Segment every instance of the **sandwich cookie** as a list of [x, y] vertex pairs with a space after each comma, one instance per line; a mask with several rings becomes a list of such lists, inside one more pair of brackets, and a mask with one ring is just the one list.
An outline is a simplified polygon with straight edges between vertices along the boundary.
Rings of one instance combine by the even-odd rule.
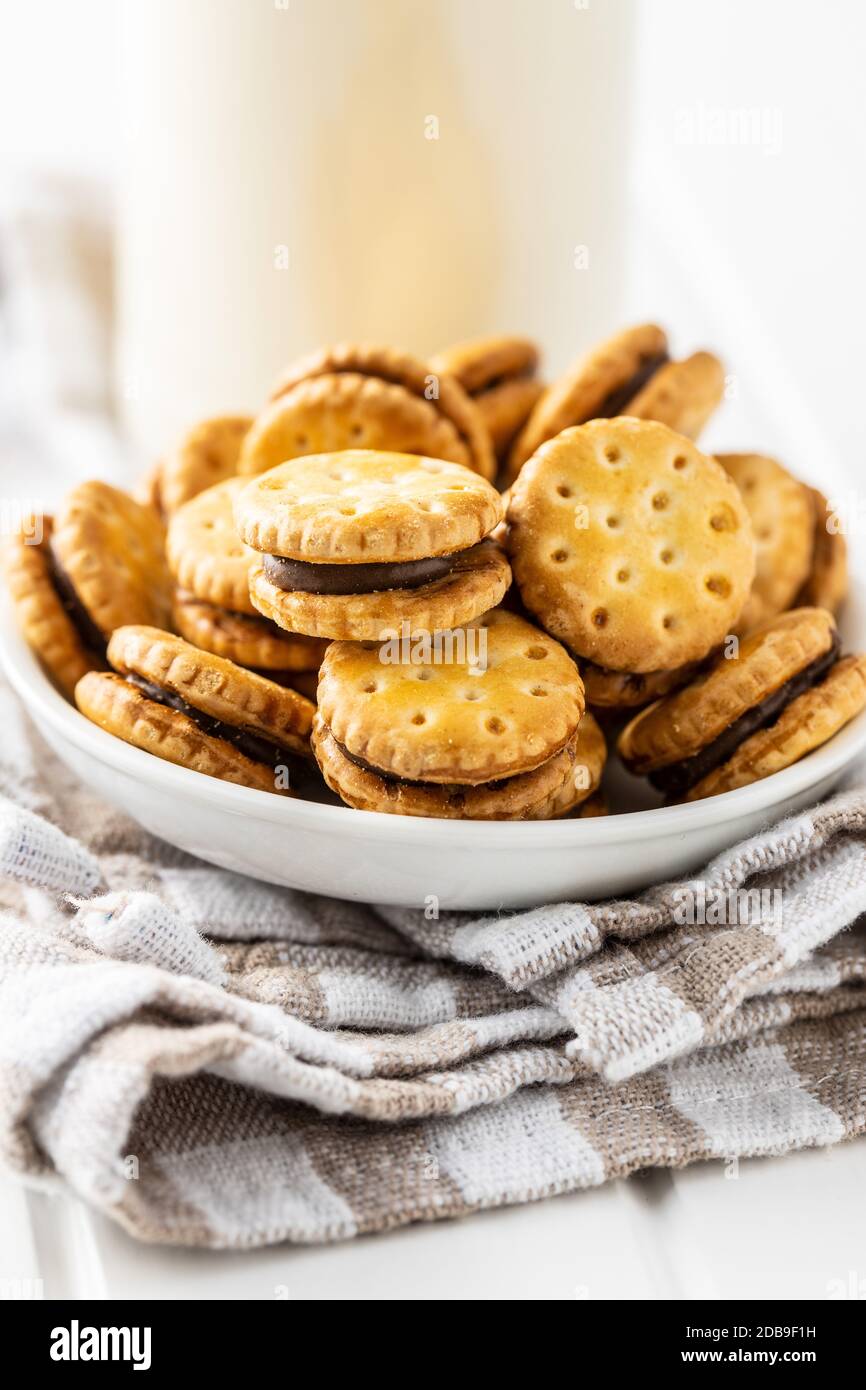
[[669, 358], [667, 336], [657, 325], [645, 324], [622, 332], [581, 357], [540, 398], [511, 450], [505, 482], [513, 481], [525, 461], [546, 441], [566, 428], [595, 419], [626, 415], [657, 420], [694, 440], [724, 396], [724, 369], [718, 359], [708, 352], [698, 352], [683, 361], [672, 362]]
[[523, 603], [540, 624], [580, 656], [607, 670], [644, 674], [670, 671], [706, 657], [733, 628], [751, 586], [755, 565], [754, 541], [746, 508], [735, 485], [717, 462], [701, 453], [693, 443], [659, 423], [617, 417], [566, 430], [540, 448], [511, 487], [506, 545]]
[[105, 640], [86, 614], [78, 612], [67, 591], [58, 585], [51, 544], [53, 522], [50, 517], [33, 513], [22, 518], [20, 529], [4, 538], [3, 553], [4, 569], [17, 623], [25, 639], [53, 680], [68, 698], [72, 699], [76, 683], [88, 671], [104, 667]]
[[693, 663], [670, 670], [639, 673], [617, 671], [603, 668], [591, 662], [581, 662], [581, 672], [588, 706], [597, 710], [620, 711], [639, 708], [679, 688], [691, 680], [700, 668], [700, 663]]
[[325, 646], [320, 639], [284, 631], [258, 613], [249, 596], [249, 572], [257, 556], [240, 541], [234, 526], [233, 503], [247, 480], [235, 476], [207, 489], [179, 508], [170, 519], [167, 538], [167, 561], [178, 585], [173, 607], [174, 626], [182, 636], [195, 645], [244, 666], [265, 671], [317, 671]]
[[501, 549], [485, 539], [502, 518], [502, 500], [491, 484], [462, 466], [441, 460], [364, 450], [352, 450], [290, 461], [249, 482], [235, 500], [235, 519], [240, 538], [261, 555], [250, 573], [249, 588], [253, 607], [287, 631], [337, 639], [379, 640], [392, 631], [434, 631], [470, 621], [498, 603], [510, 583], [510, 567]]
[[664, 363], [628, 403], [622, 412], [635, 418], [653, 420], [663, 423], [690, 439], [696, 440], [723, 398], [725, 382], [724, 369], [720, 361], [711, 353], [701, 350], [683, 359]]
[[542, 818], [566, 812], [596, 789], [603, 759], [602, 741], [587, 728], [585, 769], [579, 773], [584, 698], [576, 665], [561, 646], [526, 621], [498, 609], [452, 633], [447, 658], [434, 650], [416, 660], [391, 662], [384, 647], [366, 643], [335, 642], [328, 648], [321, 669], [312, 747], [327, 782], [350, 806], [389, 813], [452, 818], [507, 819]]
[[430, 365], [435, 372], [452, 375], [476, 403], [486, 424], [498, 461], [502, 463], [515, 436], [522, 427], [545, 389], [536, 376], [539, 357], [537, 346], [525, 338], [504, 336], [473, 340], [455, 345], [434, 356]]
[[635, 773], [648, 774], [651, 782], [671, 800], [695, 800], [744, 786], [789, 766], [825, 742], [866, 706], [866, 656], [839, 656], [839, 640], [832, 615], [823, 609], [805, 608], [786, 611], [740, 641], [738, 656], [719, 659], [706, 674], [668, 698], [662, 699], [636, 715], [619, 736], [618, 748], [625, 765]]
[[256, 420], [242, 448], [239, 471], [246, 475], [261, 473], [289, 459], [327, 452], [361, 449], [381, 450], [439, 458], [465, 465], [490, 481], [495, 474], [495, 459], [489, 434], [478, 408], [455, 379], [406, 354], [386, 347], [342, 344], [306, 357], [285, 372], [268, 407]]
[[808, 488], [814, 515], [814, 541], [810, 571], [796, 599], [796, 606], [814, 606], [823, 607], [836, 614], [846, 598], [848, 587], [847, 543], [840, 521], [824, 495], [816, 489]]
[[814, 505], [807, 489], [773, 458], [750, 454], [719, 454], [715, 457], [738, 487], [751, 519], [756, 547], [756, 572], [749, 596], [737, 623], [737, 633], [747, 633], [792, 606], [811, 569], [815, 532]]
[[237, 473], [242, 443], [253, 422], [252, 417], [244, 415], [230, 415], [210, 418], [198, 423], [185, 434], [175, 449], [159, 466], [156, 482], [150, 481], [151, 494], [157, 489], [158, 500], [164, 514], [171, 515], [176, 509], [207, 488]]
[[100, 482], [85, 482], [71, 491], [54, 519], [31, 517], [5, 547], [7, 579], [22, 632], [60, 687], [71, 697], [76, 682], [87, 671], [104, 666], [106, 643], [114, 629], [128, 621], [167, 622], [170, 610], [170, 579], [164, 557], [164, 529], [155, 512], [119, 490]]
[[109, 642], [108, 656], [113, 672], [91, 672], [80, 678], [74, 694], [78, 707], [90, 720], [126, 742], [166, 760], [221, 779], [267, 791], [290, 792], [297, 759], [310, 757], [309, 736], [315, 707], [301, 695], [209, 653], [203, 652], [173, 634], [142, 625], [119, 628]]

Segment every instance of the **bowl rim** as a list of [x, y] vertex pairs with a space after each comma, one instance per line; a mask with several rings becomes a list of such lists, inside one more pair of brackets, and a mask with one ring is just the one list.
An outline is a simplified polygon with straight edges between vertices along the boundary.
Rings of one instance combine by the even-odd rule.
[[769, 823], [773, 808], [833, 774], [866, 748], [866, 710], [823, 745], [789, 767], [748, 786], [699, 801], [675, 806], [650, 808], [587, 819], [571, 818], [548, 821], [474, 821], [392, 815], [280, 796], [226, 782], [162, 760], [111, 735], [87, 719], [56, 688], [18, 630], [10, 600], [4, 594], [0, 612], [0, 666], [38, 728], [44, 722], [54, 733], [104, 764], [167, 793], [219, 807], [229, 814], [292, 827], [302, 827], [354, 838], [433, 844], [488, 847], [560, 850], [686, 834], [714, 823], [733, 821], [766, 810]]

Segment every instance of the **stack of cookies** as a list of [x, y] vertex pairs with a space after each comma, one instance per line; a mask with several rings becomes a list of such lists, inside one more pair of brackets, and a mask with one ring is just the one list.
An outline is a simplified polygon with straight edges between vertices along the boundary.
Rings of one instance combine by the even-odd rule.
[[699, 677], [635, 715], [619, 737], [619, 753], [630, 770], [649, 774], [651, 782], [671, 799], [695, 800], [741, 787], [785, 768], [828, 740], [864, 707], [866, 684], [866, 655], [840, 657], [840, 642], [833, 617], [826, 609], [802, 608], [786, 612], [753, 631], [738, 647], [735, 657], [718, 659]]
[[538, 349], [532, 341], [517, 336], [479, 339], [457, 344], [437, 354], [430, 363], [434, 371], [454, 377], [476, 402], [489, 432], [498, 465], [505, 466], [511, 445], [544, 391], [543, 385], [536, 375], [540, 356]]
[[314, 637], [285, 631], [260, 615], [250, 598], [249, 575], [256, 558], [244, 545], [234, 527], [234, 502], [245, 481], [233, 476], [210, 487], [180, 506], [170, 518], [167, 533], [167, 561], [176, 585], [173, 604], [173, 626], [179, 634], [202, 649], [291, 684], [298, 676], [317, 672], [326, 644]]
[[709, 351], [672, 361], [663, 329], [645, 323], [588, 351], [547, 388], [537, 379], [538, 347], [520, 337], [478, 339], [445, 348], [428, 363], [385, 346], [342, 344], [288, 367], [259, 415], [223, 415], [200, 422], [148, 475], [133, 498], [97, 481], [75, 488], [53, 518], [30, 516], [6, 546], [7, 578], [22, 630], [61, 690], [100, 728], [157, 757], [261, 791], [337, 798], [356, 809], [435, 818], [536, 819], [605, 814], [602, 780], [609, 753], [672, 802], [732, 792], [807, 755], [866, 708], [866, 656], [842, 656], [835, 618], [848, 589], [845, 542], [822, 495], [760, 452], [708, 455], [694, 442], [724, 395], [724, 368]]
[[236, 532], [258, 557], [249, 577], [249, 594], [257, 611], [286, 630], [334, 639], [380, 640], [383, 634], [406, 623], [411, 631], [431, 632], [462, 625], [501, 602], [512, 576], [506, 557], [488, 538], [504, 517], [501, 497], [490, 483], [461, 465], [437, 459], [381, 451], [351, 450], [316, 455], [277, 466], [242, 488], [235, 501]]
[[351, 807], [419, 816], [483, 819], [545, 819], [571, 812], [596, 792], [605, 760], [604, 738], [591, 715], [584, 713], [583, 687], [575, 664], [561, 645], [513, 613], [498, 609], [467, 624], [442, 661], [446, 648], [420, 649], [406, 661], [382, 661], [387, 652], [378, 644], [339, 640], [330, 645], [322, 667], [313, 737], [314, 751], [328, 785]]
[[309, 356], [289, 368], [280, 379], [269, 404], [257, 418], [243, 442], [238, 470], [245, 475], [260, 473], [287, 460], [310, 454], [357, 449], [385, 450], [441, 459], [463, 464], [490, 480], [494, 476], [495, 464], [491, 437], [479, 410], [455, 378], [434, 371], [427, 363], [386, 346], [340, 344]]
[[30, 515], [24, 519], [19, 531], [7, 539], [5, 551], [7, 581], [22, 632], [65, 694], [72, 696], [78, 679], [88, 671], [105, 667], [107, 642], [116, 627], [127, 621], [163, 626], [170, 620], [171, 584], [165, 560], [163, 526], [152, 510], [103, 482], [87, 482], [71, 490], [54, 517]]
[[506, 483], [510, 483], [539, 446], [565, 429], [592, 420], [621, 416], [658, 421], [695, 440], [722, 399], [725, 381], [722, 363], [711, 353], [702, 350], [676, 362], [670, 358], [667, 334], [655, 324], [645, 324], [623, 331], [579, 357], [565, 373], [540, 396], [513, 445], [507, 462]]
[[75, 700], [82, 713], [108, 732], [145, 751], [201, 773], [265, 791], [292, 791], [299, 760], [308, 755], [313, 706], [304, 698], [226, 660], [203, 651], [160, 629], [130, 625], [115, 629], [106, 652], [111, 671], [91, 671], [80, 678], [75, 689]]

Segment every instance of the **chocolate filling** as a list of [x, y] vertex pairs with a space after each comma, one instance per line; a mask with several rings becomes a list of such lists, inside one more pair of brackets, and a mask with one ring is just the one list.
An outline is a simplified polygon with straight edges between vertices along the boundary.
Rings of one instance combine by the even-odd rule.
[[107, 640], [87, 611], [80, 599], [69, 576], [61, 564], [52, 544], [50, 542], [42, 547], [48, 563], [50, 579], [56, 594], [85, 648], [101, 659], [105, 659]]
[[487, 392], [491, 392], [506, 384], [533, 380], [535, 375], [535, 366], [514, 372], [502, 372], [498, 375], [482, 382], [470, 393], [475, 399]]
[[580, 663], [586, 684], [592, 695], [587, 697], [590, 704], [594, 702], [593, 697], [597, 698], [597, 690], [593, 688], [593, 678], [618, 682], [622, 703], [628, 704], [630, 696], [647, 701], [671, 693], [709, 668], [717, 658], [719, 649], [715, 648], [702, 662], [695, 662], [671, 671], [662, 670], [645, 673], [622, 672], [587, 662]]
[[192, 720], [201, 731], [211, 736], [223, 739], [251, 760], [268, 766], [291, 765], [294, 758], [293, 754], [255, 733], [229, 725], [191, 706], [179, 695], [134, 673], [124, 673], [124, 679], [154, 702], [182, 713]]
[[[341, 742], [333, 739], [342, 754], [355, 765], [387, 782], [402, 786], [410, 786], [429, 791], [443, 792], [448, 795], [464, 794], [474, 789], [477, 784], [439, 783], [420, 781], [404, 778], [384, 770], [353, 754]], [[509, 777], [483, 783], [485, 789], [498, 790], [513, 779]]]
[[298, 591], [322, 595], [350, 595], [397, 589], [413, 589], [442, 578], [451, 572], [462, 551], [439, 557], [431, 557], [408, 562], [356, 563], [337, 564], [302, 561], [268, 554], [264, 556], [263, 566], [265, 575], [276, 587], [289, 592]]
[[612, 390], [604, 399], [595, 412], [595, 418], [612, 418], [627, 412], [626, 408], [631, 400], [639, 393], [660, 368], [670, 360], [666, 352], [649, 358], [644, 362], [628, 381]]
[[786, 682], [764, 700], [747, 711], [709, 744], [691, 757], [658, 769], [649, 774], [650, 783], [670, 799], [675, 799], [684, 795], [704, 777], [729, 759], [748, 737], [774, 723], [786, 707], [795, 699], [813, 686], [837, 660], [840, 648], [840, 641], [837, 634], [829, 650]]

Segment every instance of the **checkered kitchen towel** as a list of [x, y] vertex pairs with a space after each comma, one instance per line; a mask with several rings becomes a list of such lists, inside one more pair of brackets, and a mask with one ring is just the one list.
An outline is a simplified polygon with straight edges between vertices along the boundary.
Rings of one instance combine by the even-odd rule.
[[866, 788], [855, 787], [720, 856], [689, 884], [663, 885], [633, 901], [587, 906], [564, 904], [497, 918], [450, 914], [432, 922], [418, 912], [353, 905], [263, 885], [202, 864], [147, 835], [125, 817], [93, 799], [47, 751], [8, 692], [0, 688], [0, 898], [0, 1159], [24, 1176], [58, 1178], [143, 1240], [215, 1247], [247, 1247], [285, 1240], [319, 1242], [592, 1186], [639, 1169], [833, 1143], [866, 1130], [866, 935], [855, 926], [866, 905]]

